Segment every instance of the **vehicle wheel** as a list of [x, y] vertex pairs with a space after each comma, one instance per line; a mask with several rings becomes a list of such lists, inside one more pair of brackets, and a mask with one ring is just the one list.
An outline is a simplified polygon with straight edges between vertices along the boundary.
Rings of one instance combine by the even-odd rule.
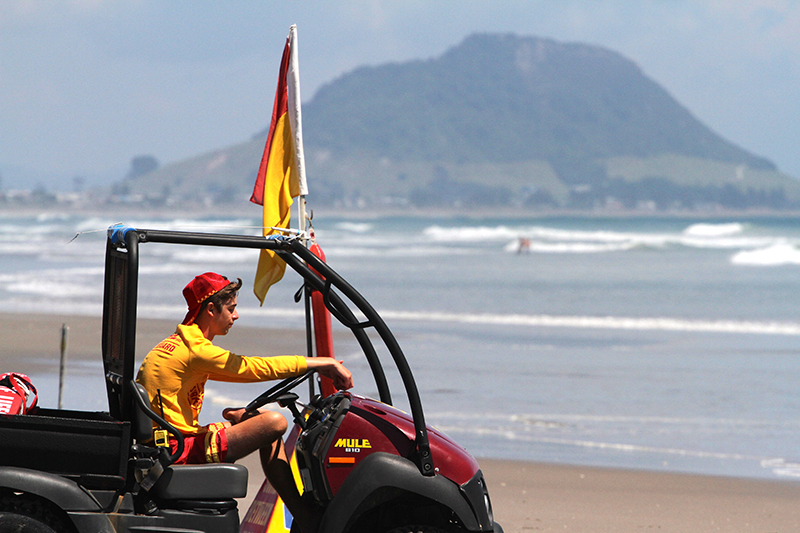
[[427, 525], [423, 524], [417, 525], [409, 525], [396, 528], [393, 529], [386, 533], [447, 533], [446, 531], [434, 526]]
[[64, 523], [46, 503], [33, 497], [24, 495], [2, 494], [0, 498], [0, 533], [69, 533], [71, 529], [66, 527]]
[[0, 533], [56, 533], [55, 530], [45, 523], [29, 516], [19, 514], [0, 511]]

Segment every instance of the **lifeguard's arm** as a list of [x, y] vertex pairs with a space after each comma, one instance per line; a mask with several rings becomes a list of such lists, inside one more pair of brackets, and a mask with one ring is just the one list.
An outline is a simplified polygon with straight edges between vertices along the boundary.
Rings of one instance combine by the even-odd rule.
[[335, 387], [339, 390], [345, 390], [353, 387], [353, 381], [351, 372], [340, 361], [327, 357], [315, 357], [313, 358], [306, 358], [306, 361], [308, 370], [314, 370], [321, 375], [332, 379]]

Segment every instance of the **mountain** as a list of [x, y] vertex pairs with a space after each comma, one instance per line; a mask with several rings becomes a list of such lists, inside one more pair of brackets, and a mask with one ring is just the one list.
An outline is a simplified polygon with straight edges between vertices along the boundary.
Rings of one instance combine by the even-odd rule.
[[[324, 86], [303, 107], [305, 150], [314, 205], [449, 205], [459, 207], [483, 205], [549, 206], [584, 208], [617, 206], [622, 208], [689, 209], [716, 206], [735, 208], [761, 207], [786, 208], [800, 203], [800, 183], [779, 172], [773, 163], [725, 140], [702, 123], [629, 60], [607, 48], [513, 35], [483, 34], [467, 37], [461, 44], [432, 59], [357, 68]], [[214, 202], [248, 197], [263, 148], [266, 130], [248, 142], [165, 167], [129, 182], [131, 190], [162, 200], [176, 192]]]
[[586, 178], [571, 162], [618, 156], [648, 157], [671, 153], [728, 161], [760, 169], [775, 169], [771, 162], [752, 155], [720, 138], [688, 112], [629, 60], [604, 48], [508, 35], [474, 35], [440, 57], [426, 61], [361, 68], [320, 89], [306, 108], [309, 145], [341, 153], [356, 150], [394, 159], [460, 162], [503, 162], [542, 159], [565, 171], [558, 176], [567, 183], [582, 183]]

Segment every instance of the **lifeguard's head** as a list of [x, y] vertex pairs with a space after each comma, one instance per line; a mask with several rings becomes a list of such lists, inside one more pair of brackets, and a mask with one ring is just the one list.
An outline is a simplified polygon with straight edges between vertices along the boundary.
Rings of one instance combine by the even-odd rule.
[[223, 304], [235, 297], [243, 284], [239, 277], [236, 282], [232, 282], [224, 276], [212, 272], [208, 272], [197, 276], [184, 287], [183, 294], [188, 306], [188, 311], [182, 323], [186, 325], [192, 324], [202, 310], [210, 304], [220, 311]]

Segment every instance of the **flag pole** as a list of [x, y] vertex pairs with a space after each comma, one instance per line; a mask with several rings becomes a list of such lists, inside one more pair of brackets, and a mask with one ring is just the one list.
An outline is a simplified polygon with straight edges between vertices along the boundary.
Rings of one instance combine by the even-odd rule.
[[[297, 198], [298, 210], [298, 227], [302, 244], [306, 247], [310, 247], [310, 241], [308, 237], [308, 223], [306, 215], [306, 198], [308, 191], [305, 168], [302, 132], [301, 103], [299, 77], [299, 50], [297, 40], [297, 25], [291, 25], [289, 33], [289, 43], [291, 51], [287, 76], [287, 89], [289, 118], [294, 138], [295, 156], [299, 193]], [[312, 333], [311, 291], [308, 284], [304, 282], [304, 291], [306, 326], [307, 356], [314, 356]], [[314, 380], [309, 380], [309, 397], [313, 397], [316, 393]]]
[[[289, 44], [291, 51], [287, 76], [289, 118], [294, 136], [294, 143], [299, 190], [298, 201], [298, 229], [302, 232], [307, 231], [306, 204], [306, 198], [308, 191], [305, 168], [302, 131], [301, 102], [299, 76], [299, 51], [296, 25], [291, 25], [289, 33]], [[307, 235], [303, 234], [302, 238], [304, 243], [308, 247]]]
[[305, 195], [298, 196], [298, 228], [300, 231], [302, 241], [307, 248], [309, 245], [309, 236], [307, 232], [308, 228], [307, 220], [306, 215], [306, 205]]

